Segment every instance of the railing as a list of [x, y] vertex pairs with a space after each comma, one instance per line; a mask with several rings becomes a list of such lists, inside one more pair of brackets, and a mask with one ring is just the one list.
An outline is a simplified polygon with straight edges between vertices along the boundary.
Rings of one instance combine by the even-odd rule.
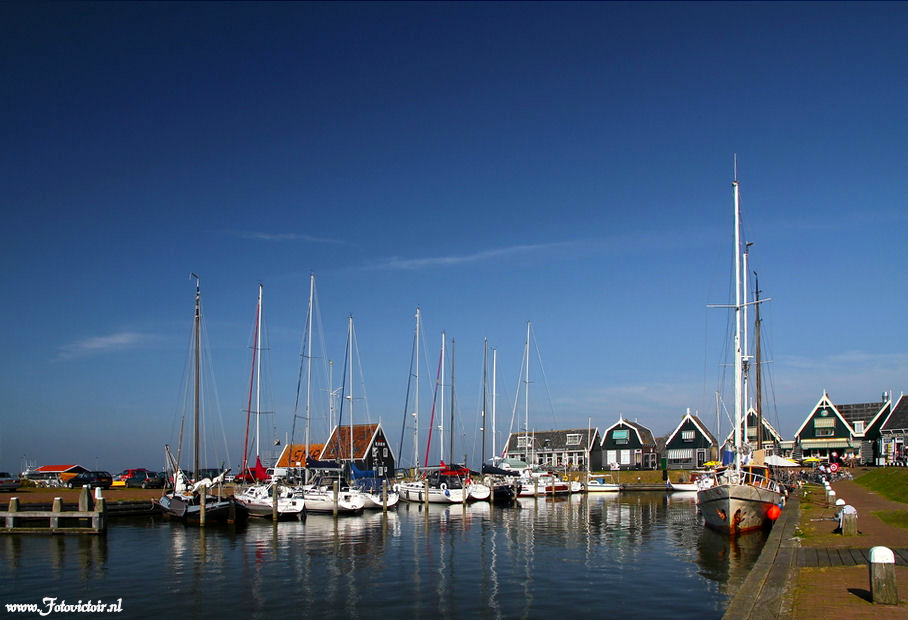
[[777, 481], [756, 473], [744, 471], [736, 471], [729, 469], [719, 473], [713, 472], [698, 479], [697, 483], [701, 490], [713, 486], [725, 484], [739, 484], [751, 486], [768, 490], [781, 494], [784, 491]]

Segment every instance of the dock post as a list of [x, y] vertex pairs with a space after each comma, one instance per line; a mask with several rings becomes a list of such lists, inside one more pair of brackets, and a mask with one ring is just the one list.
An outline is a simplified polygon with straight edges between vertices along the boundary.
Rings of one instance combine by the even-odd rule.
[[92, 528], [99, 533], [106, 530], [106, 502], [102, 495], [95, 502], [95, 516], [92, 517]]
[[335, 480], [333, 484], [334, 497], [333, 508], [333, 516], [337, 519], [338, 513], [339, 491], [339, 481]]
[[[19, 511], [19, 502], [18, 497], [11, 497], [9, 502], [9, 506], [8, 511], [10, 513], [15, 513]], [[15, 517], [11, 514], [6, 517], [6, 528], [11, 529], [15, 528]]]
[[78, 505], [78, 510], [81, 512], [85, 512], [89, 511], [89, 496], [88, 487], [82, 486], [80, 491]]
[[383, 513], [387, 513], [387, 494], [388, 496], [387, 487], [388, 485], [387, 480], [382, 480], [382, 507]]
[[277, 524], [278, 520], [278, 502], [279, 486], [275, 481], [272, 486], [272, 517], [273, 523]]
[[[55, 497], [53, 501], [52, 510], [53, 513], [60, 513], [62, 510], [62, 497]], [[50, 528], [52, 531], [59, 528], [59, 516], [54, 515], [50, 519]]]
[[200, 500], [200, 519], [199, 523], [201, 527], [204, 527], [206, 523], [206, 506], [207, 488], [203, 486], [201, 489]]
[[889, 548], [877, 545], [870, 550], [870, 581], [871, 599], [874, 604], [898, 605], [899, 599], [896, 584], [894, 553]]
[[426, 506], [427, 507], [428, 507], [429, 501], [429, 483], [427, 478], [424, 482], [424, 502]]

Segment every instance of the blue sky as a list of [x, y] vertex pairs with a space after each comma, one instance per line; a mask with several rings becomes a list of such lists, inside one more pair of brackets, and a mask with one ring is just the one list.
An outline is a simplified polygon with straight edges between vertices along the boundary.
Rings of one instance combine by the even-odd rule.
[[[176, 442], [192, 314], [194, 272], [200, 274], [208, 340], [230, 464], [239, 463], [247, 403], [257, 283], [265, 289], [267, 433], [284, 439], [291, 429], [310, 272], [316, 274], [323, 346], [315, 354], [343, 368], [347, 316], [353, 314], [358, 348], [354, 416], [382, 422], [396, 451], [400, 440], [416, 306], [422, 309], [426, 348], [419, 405], [426, 425], [442, 330], [456, 340], [456, 452], [476, 454], [483, 337], [499, 351], [498, 431], [510, 422], [528, 320], [541, 356], [531, 366], [531, 428], [609, 427], [622, 414], [665, 435], [689, 407], [714, 424], [716, 389], [726, 373], [728, 312], [706, 306], [730, 302], [733, 155], [737, 153], [746, 234], [765, 298], [764, 349], [771, 362], [770, 420], [789, 438], [826, 389], [835, 403], [869, 402], [905, 390], [907, 368], [904, 275], [908, 81], [903, 79], [908, 7], [904, 3], [258, 4], [7, 3], [0, 6], [0, 47], [3, 66], [2, 264], [5, 275], [0, 390], [0, 469], [19, 470], [24, 457], [39, 464], [70, 462], [113, 470], [163, 464], [163, 444]], [[326, 434], [326, 378], [314, 384], [313, 433]], [[409, 433], [402, 464], [413, 459]]]

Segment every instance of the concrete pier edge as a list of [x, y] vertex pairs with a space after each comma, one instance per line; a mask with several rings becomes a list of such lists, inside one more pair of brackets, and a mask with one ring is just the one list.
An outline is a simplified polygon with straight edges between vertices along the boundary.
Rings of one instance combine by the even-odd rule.
[[780, 619], [787, 620], [792, 617], [792, 573], [797, 561], [797, 552], [800, 542], [794, 538], [799, 520], [800, 504], [796, 497], [790, 497], [781, 515], [773, 527], [759, 557], [745, 580], [732, 599], [723, 617], [724, 620], [761, 619]]

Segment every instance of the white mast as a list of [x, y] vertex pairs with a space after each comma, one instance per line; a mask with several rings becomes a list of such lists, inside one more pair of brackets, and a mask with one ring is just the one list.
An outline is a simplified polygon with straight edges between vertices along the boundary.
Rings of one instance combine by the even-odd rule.
[[440, 462], [444, 460], [444, 381], [445, 371], [444, 367], [445, 353], [445, 348], [446, 332], [442, 332], [441, 352], [440, 393], [440, 412], [438, 429], [440, 434], [439, 442], [440, 446]]
[[748, 294], [749, 290], [748, 281], [748, 270], [749, 248], [752, 244], [745, 242], [743, 253], [742, 281], [743, 307], [742, 330], [743, 345], [742, 350], [742, 398], [743, 402], [742, 409], [742, 446], [748, 443], [747, 424], [749, 406], [749, 341], [748, 336], [749, 332], [748, 327], [749, 323], [748, 314]]
[[416, 314], [416, 329], [415, 339], [416, 353], [416, 373], [415, 406], [412, 414], [414, 418], [414, 475], [419, 468], [418, 447], [419, 421], [418, 413], [419, 411], [419, 348], [420, 324], [421, 316], [419, 307], [417, 307]]
[[256, 351], [256, 454], [257, 459], [261, 453], [260, 448], [260, 417], [261, 413], [260, 404], [261, 372], [261, 352], [262, 348], [261, 343], [262, 334], [261, 330], [262, 316], [262, 297], [263, 286], [260, 281], [259, 286], [257, 317], [257, 324], [256, 328], [258, 335], [258, 351]]
[[527, 325], [527, 334], [525, 344], [525, 428], [525, 444], [528, 461], [529, 463], [530, 447], [530, 443], [528, 419], [529, 401], [529, 382], [530, 336], [530, 323], [528, 320]]
[[[311, 359], [312, 338], [313, 320], [314, 284], [314, 274], [310, 273], [310, 290], [307, 323], [308, 327], [307, 348], [307, 385], [306, 408], [306, 448], [304, 458], [304, 464], [309, 455], [310, 429], [311, 384]], [[305, 482], [309, 483], [309, 470], [307, 465], [306, 472]]]
[[497, 397], [496, 386], [497, 358], [497, 349], [492, 348], [493, 358], [492, 387], [492, 418], [491, 422], [492, 432], [492, 441], [493, 447], [496, 451], [492, 456], [497, 456], [496, 420], [496, 401]]

